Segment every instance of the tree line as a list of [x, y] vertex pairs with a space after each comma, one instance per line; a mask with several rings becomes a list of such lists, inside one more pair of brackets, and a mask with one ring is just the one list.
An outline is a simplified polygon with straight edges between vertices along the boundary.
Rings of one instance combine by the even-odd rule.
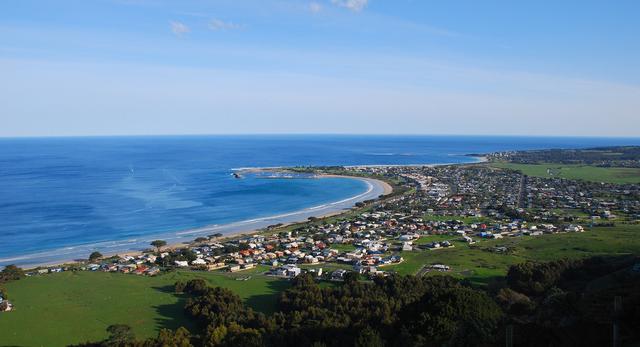
[[[199, 279], [176, 283], [174, 291], [187, 296], [185, 311], [196, 323], [197, 328], [190, 332], [183, 328], [176, 331], [162, 330], [155, 339], [136, 340], [120, 326], [106, 341], [81, 346], [365, 346], [489, 346], [504, 345], [506, 330], [511, 329], [515, 346], [611, 346], [611, 324], [619, 324], [621, 342], [640, 342], [640, 333], [636, 329], [640, 324], [640, 275], [630, 270], [639, 259], [627, 256], [544, 262], [528, 262], [512, 266], [504, 279], [486, 288], [477, 288], [464, 281], [448, 276], [392, 276], [365, 282], [351, 275], [341, 285], [321, 286], [309, 275], [302, 275], [293, 280], [292, 286], [280, 294], [276, 312], [269, 315], [254, 311], [243, 303], [239, 296], [228, 289], [209, 286], [205, 280]], [[613, 312], [612, 304], [616, 296], [622, 297], [623, 311]]]

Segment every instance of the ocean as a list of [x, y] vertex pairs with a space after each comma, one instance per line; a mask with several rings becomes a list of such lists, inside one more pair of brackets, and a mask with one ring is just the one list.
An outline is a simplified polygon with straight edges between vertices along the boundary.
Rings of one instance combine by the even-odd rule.
[[0, 266], [9, 264], [32, 265], [86, 257], [93, 250], [109, 253], [143, 249], [152, 239], [162, 238], [171, 243], [217, 232], [244, 231], [280, 222], [302, 220], [311, 215], [351, 207], [355, 202], [380, 195], [380, 189], [365, 181], [346, 178], [266, 179], [249, 175], [238, 180], [232, 174], [236, 168], [282, 166], [435, 164], [472, 162], [477, 160], [465, 154], [499, 151], [550, 148], [580, 148], [600, 146], [640, 144], [640, 138], [590, 138], [470, 136], [361, 136], [339, 135], [247, 135], [240, 136], [73, 137], [57, 138], [0, 138]]

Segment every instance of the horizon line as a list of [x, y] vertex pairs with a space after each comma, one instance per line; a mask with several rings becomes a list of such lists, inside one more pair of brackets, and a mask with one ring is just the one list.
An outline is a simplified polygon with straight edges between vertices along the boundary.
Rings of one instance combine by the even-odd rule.
[[483, 134], [429, 133], [333, 133], [329, 132], [325, 133], [314, 133], [297, 132], [293, 133], [196, 133], [174, 134], [100, 134], [82, 135], [78, 134], [58, 135], [24, 135], [10, 136], [0, 135], [0, 139], [40, 139], [49, 138], [53, 139], [58, 138], [120, 138], [147, 137], [211, 137], [274, 136], [337, 136], [370, 137], [374, 136], [397, 137], [442, 137], [446, 136], [459, 137], [508, 137], [531, 138], [601, 138], [605, 139], [609, 138], [624, 139], [640, 139], [640, 135], [631, 136], [629, 135], [554, 135], [536, 134], [532, 135], [516, 134]]

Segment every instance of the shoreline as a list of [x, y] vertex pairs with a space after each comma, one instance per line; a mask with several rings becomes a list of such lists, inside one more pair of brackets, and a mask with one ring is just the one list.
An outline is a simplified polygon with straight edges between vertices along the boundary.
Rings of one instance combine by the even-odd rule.
[[[377, 188], [373, 195], [372, 188], [363, 193], [339, 201], [282, 214], [257, 218], [219, 225], [215, 224], [199, 227], [155, 234], [157, 236], [145, 235], [139, 238], [149, 239], [142, 243], [138, 239], [101, 242], [85, 245], [71, 246], [59, 249], [8, 258], [6, 264], [11, 264], [13, 260], [32, 259], [42, 254], [41, 258], [47, 258], [43, 254], [49, 252], [79, 249], [73, 253], [80, 254], [80, 249], [84, 249], [82, 255], [87, 257], [93, 251], [100, 251], [99, 247], [117, 248], [121, 251], [101, 251], [105, 258], [113, 256], [137, 256], [152, 248], [148, 243], [153, 240], [160, 239], [167, 241], [167, 245], [162, 249], [173, 250], [188, 247], [197, 237], [213, 233], [223, 233], [219, 241], [227, 239], [259, 233], [265, 228], [271, 225], [280, 224], [284, 226], [307, 221], [309, 217], [324, 218], [341, 214], [354, 208], [356, 203], [367, 200], [376, 199], [381, 195], [387, 195], [392, 193], [393, 189], [388, 183], [382, 180], [366, 177], [346, 175], [326, 174], [316, 175], [317, 179], [336, 178], [344, 178], [357, 179], [365, 182], [371, 187]], [[74, 257], [68, 251], [69, 257], [64, 258], [62, 253], [59, 258], [64, 260], [39, 261], [19, 263], [14, 263], [26, 269], [34, 269], [40, 267], [50, 267], [76, 263], [87, 260], [78, 256]], [[406, 164], [356, 165], [342, 167], [348, 168], [367, 167], [404, 167], [408, 166], [421, 167], [480, 164], [488, 161], [487, 156], [469, 156], [477, 161], [465, 163]], [[249, 168], [232, 168], [232, 172], [248, 172], [253, 173], [263, 171], [287, 170], [289, 167], [253, 167]], [[171, 241], [169, 240], [185, 239], [180, 241]], [[323, 214], [315, 214], [324, 210]], [[297, 216], [301, 218], [288, 218]]]
[[420, 164], [380, 164], [358, 165], [346, 165], [342, 167], [349, 168], [372, 168], [395, 167], [427, 167], [431, 168], [439, 166], [461, 165], [465, 165], [478, 164], [485, 163], [489, 161], [486, 155], [474, 155], [465, 157], [473, 158], [477, 161], [472, 162], [462, 163], [458, 162], [444, 163]]
[[[307, 221], [309, 217], [324, 218], [341, 214], [354, 208], [356, 203], [377, 198], [381, 195], [389, 195], [394, 189], [386, 182], [378, 179], [363, 177], [343, 175], [317, 175], [318, 179], [343, 178], [356, 179], [364, 182], [369, 186], [365, 192], [341, 200], [299, 210], [285, 213], [218, 225], [214, 224], [193, 228], [147, 235], [131, 240], [108, 241], [89, 244], [72, 246], [36, 253], [6, 258], [5, 263], [10, 264], [14, 263], [27, 270], [43, 267], [61, 266], [87, 260], [79, 257], [81, 253], [84, 258], [94, 251], [100, 251], [105, 258], [113, 256], [137, 256], [152, 248], [149, 244], [150, 240], [161, 239], [166, 240], [168, 244], [162, 249], [167, 250], [173, 250], [186, 247], [190, 244], [199, 236], [204, 236], [214, 233], [223, 233], [219, 241], [244, 235], [249, 235], [258, 233], [268, 226], [277, 224], [288, 225]], [[116, 250], [108, 250], [108, 248], [119, 248]]]

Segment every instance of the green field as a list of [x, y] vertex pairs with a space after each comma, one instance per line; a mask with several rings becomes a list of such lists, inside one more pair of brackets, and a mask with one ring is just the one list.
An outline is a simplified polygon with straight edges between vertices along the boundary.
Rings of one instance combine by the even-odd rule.
[[[106, 337], [105, 328], [112, 324], [119, 323], [131, 325], [139, 338], [153, 336], [162, 328], [190, 327], [190, 321], [183, 315], [184, 297], [172, 293], [172, 285], [177, 281], [198, 277], [206, 279], [214, 286], [226, 287], [237, 293], [253, 308], [265, 312], [274, 311], [278, 293], [288, 287], [289, 282], [260, 275], [266, 268], [262, 268], [234, 274], [179, 271], [155, 277], [146, 277], [96, 272], [71, 272], [26, 278], [6, 285], [10, 296], [16, 307], [14, 312], [0, 314], [0, 346], [58, 346], [90, 340], [99, 340]], [[433, 241], [451, 240], [456, 247], [448, 249], [401, 252], [405, 262], [383, 267], [385, 271], [396, 271], [401, 274], [415, 274], [425, 265], [440, 263], [451, 266], [453, 276], [469, 279], [473, 284], [484, 285], [505, 275], [510, 265], [529, 260], [547, 261], [565, 257], [576, 258], [609, 254], [640, 254], [640, 225], [622, 224], [615, 227], [601, 227], [582, 233], [561, 234], [488, 240], [484, 240], [470, 246], [453, 236], [441, 235], [423, 237], [415, 243], [422, 244]], [[304, 265], [307, 269], [321, 267], [328, 271], [349, 266], [333, 264]], [[510, 250], [506, 253], [496, 253], [488, 251], [496, 246], [506, 246]], [[235, 278], [251, 276], [248, 281], [239, 281]]]
[[627, 183], [640, 183], [640, 169], [636, 168], [620, 168], [616, 167], [608, 168], [591, 166], [579, 165], [555, 164], [551, 163], [547, 164], [525, 164], [503, 163], [492, 163], [491, 166], [501, 168], [511, 169], [520, 171], [529, 176], [538, 177], [556, 177], [597, 182], [602, 182], [622, 184]]
[[[241, 296], [247, 304], [257, 310], [269, 312], [274, 310], [278, 294], [288, 286], [288, 282], [267, 277], [259, 274], [264, 268], [234, 274], [194, 272], [175, 272], [155, 277], [147, 277], [97, 272], [70, 272], [32, 277], [9, 283], [6, 286], [16, 311], [0, 314], [0, 346], [63, 346], [70, 343], [101, 340], [106, 337], [105, 327], [115, 323], [131, 325], [138, 337], [154, 337], [161, 328], [191, 327], [190, 323], [183, 313], [184, 297], [172, 293], [173, 284], [178, 280], [186, 280], [197, 277], [207, 279], [212, 285], [229, 288]], [[252, 276], [248, 281], [237, 281], [235, 277]]]
[[[614, 227], [605, 227], [595, 228], [584, 233], [565, 233], [532, 237], [527, 236], [494, 240], [483, 240], [473, 245], [468, 245], [464, 242], [456, 241], [455, 237], [442, 235], [422, 237], [417, 243], [421, 244], [434, 241], [451, 240], [456, 247], [450, 249], [422, 250], [400, 253], [404, 260], [401, 264], [383, 267], [385, 271], [392, 270], [402, 274], [416, 274], [424, 265], [439, 264], [449, 265], [452, 269], [451, 274], [458, 277], [467, 278], [477, 284], [486, 284], [496, 277], [505, 275], [510, 265], [530, 260], [547, 261], [562, 258], [578, 258], [609, 254], [640, 254], [640, 225], [621, 225]], [[496, 253], [488, 251], [496, 246], [506, 246], [510, 250], [506, 253]]]
[[357, 247], [351, 244], [331, 244], [330, 248], [333, 249], [334, 249], [340, 252], [350, 252], [355, 250], [356, 248]]

